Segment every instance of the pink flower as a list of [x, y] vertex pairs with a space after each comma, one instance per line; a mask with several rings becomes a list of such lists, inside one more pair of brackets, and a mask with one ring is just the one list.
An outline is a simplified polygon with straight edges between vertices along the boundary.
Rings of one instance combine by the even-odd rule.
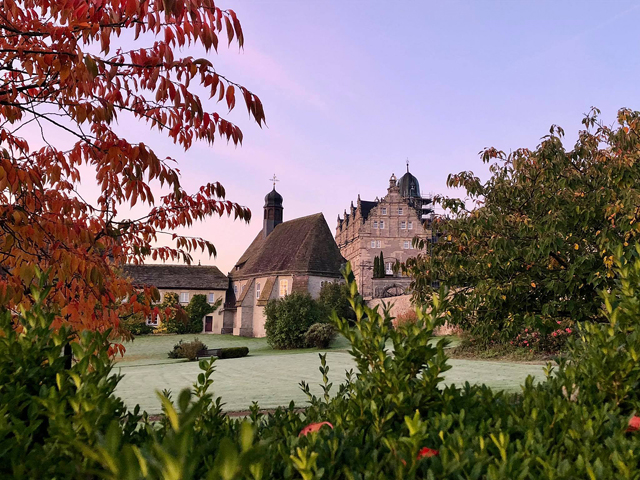
[[553, 337], [556, 337], [557, 336], [557, 332], [554, 331], [552, 334]]
[[560, 324], [561, 324], [561, 321], [558, 321], [555, 323]]
[[629, 421], [628, 425], [627, 432], [634, 432], [640, 430], [640, 417], [638, 416], [633, 416]]
[[528, 329], [525, 329], [525, 332], [528, 332]]
[[572, 333], [572, 330], [570, 328], [566, 328], [565, 331], [568, 333]]
[[324, 421], [326, 422], [313, 423], [306, 426], [300, 431], [299, 436], [305, 436], [310, 433], [319, 431], [322, 426], [327, 425], [332, 429], [333, 429], [333, 425], [331, 423]]

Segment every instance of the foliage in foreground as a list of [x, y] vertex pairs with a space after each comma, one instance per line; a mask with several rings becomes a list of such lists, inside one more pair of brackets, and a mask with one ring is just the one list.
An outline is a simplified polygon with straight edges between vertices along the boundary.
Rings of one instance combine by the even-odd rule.
[[[46, 332], [52, 317], [41, 310], [15, 317], [13, 325], [8, 314], [2, 315], [0, 344], [0, 475], [18, 478], [50, 478], [56, 474], [65, 478], [144, 479], [339, 479], [425, 478], [442, 479], [637, 479], [640, 475], [640, 434], [628, 430], [629, 420], [640, 408], [639, 328], [640, 302], [640, 249], [618, 252], [616, 286], [602, 297], [606, 306], [601, 323], [578, 324], [579, 337], [570, 341], [569, 359], [561, 360], [556, 370], [549, 366], [547, 379], [535, 385], [532, 378], [527, 379], [520, 394], [509, 395], [481, 386], [443, 386], [443, 375], [448, 369], [444, 338], [433, 343], [433, 329], [447, 319], [449, 307], [445, 289], [433, 297], [430, 311], [418, 309], [416, 322], [394, 327], [388, 313], [365, 307], [347, 266], [352, 307], [357, 318], [355, 326], [334, 315], [331, 321], [351, 343], [351, 352], [358, 367], [334, 393], [325, 356], [321, 355], [322, 393], [318, 398], [302, 383], [311, 403], [302, 415], [291, 405], [265, 417], [254, 404], [246, 421], [223, 416], [220, 399], [214, 400], [211, 392], [214, 360], [200, 362], [202, 371], [192, 391], [182, 391], [175, 402], [161, 395], [165, 416], [155, 425], [143, 418], [137, 428], [112, 393], [118, 378], [108, 376], [110, 366], [106, 356], [106, 339], [96, 334], [82, 334], [93, 348], [79, 349], [75, 370], [64, 372], [57, 345], [66, 339]], [[30, 375], [23, 380], [25, 366]], [[385, 345], [393, 344], [393, 354]]]
[[472, 205], [453, 198], [440, 198], [440, 202], [452, 218], [433, 224], [441, 238], [426, 253], [405, 263], [405, 272], [412, 276], [416, 301], [426, 301], [436, 280], [450, 286], [452, 322], [474, 336], [477, 342], [498, 342], [507, 344], [529, 327], [545, 338], [556, 329], [557, 321], [599, 321], [601, 300], [597, 292], [611, 288], [614, 284], [613, 247], [619, 244], [634, 244], [640, 231], [638, 219], [640, 201], [638, 152], [640, 147], [640, 112], [619, 110], [617, 124], [613, 129], [600, 122], [596, 109], [584, 119], [585, 130], [581, 131], [573, 148], [565, 148], [562, 129], [554, 125], [535, 150], [520, 149], [508, 154], [491, 147], [482, 152], [482, 161], [490, 164], [491, 177], [485, 183], [469, 171], [449, 176], [448, 186], [463, 188]]

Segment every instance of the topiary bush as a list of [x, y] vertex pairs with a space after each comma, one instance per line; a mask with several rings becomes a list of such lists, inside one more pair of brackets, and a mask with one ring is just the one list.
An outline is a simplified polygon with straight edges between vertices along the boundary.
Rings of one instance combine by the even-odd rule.
[[249, 347], [231, 347], [227, 348], [223, 348], [219, 350], [217, 357], [221, 359], [236, 358], [244, 357], [248, 355], [249, 351]]
[[302, 348], [306, 347], [305, 334], [310, 326], [321, 321], [322, 315], [322, 310], [309, 294], [295, 292], [280, 299], [270, 300], [265, 308], [265, 315], [267, 319], [265, 323], [266, 334], [269, 345], [276, 349], [287, 349]]
[[337, 332], [335, 328], [332, 324], [324, 323], [316, 323], [310, 327], [308, 331], [305, 334], [305, 342], [308, 347], [314, 347], [322, 349], [326, 349], [335, 338], [337, 336]]
[[192, 341], [188, 342], [181, 340], [176, 344], [174, 346], [172, 350], [168, 353], [168, 357], [174, 359], [185, 358], [191, 361], [197, 360], [197, 354], [202, 350], [206, 350], [207, 346], [202, 342], [196, 338]]

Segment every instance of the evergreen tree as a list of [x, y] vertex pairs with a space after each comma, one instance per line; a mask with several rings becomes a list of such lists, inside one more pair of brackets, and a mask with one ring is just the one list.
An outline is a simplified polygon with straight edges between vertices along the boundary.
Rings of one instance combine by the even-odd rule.
[[380, 255], [379, 264], [379, 274], [380, 278], [384, 278], [386, 276], [384, 260], [383, 252], [381, 251]]
[[379, 266], [380, 266], [379, 261], [379, 257], [377, 256], [374, 257], [373, 272], [373, 278], [379, 278], [380, 275], [379, 274], [380, 269]]

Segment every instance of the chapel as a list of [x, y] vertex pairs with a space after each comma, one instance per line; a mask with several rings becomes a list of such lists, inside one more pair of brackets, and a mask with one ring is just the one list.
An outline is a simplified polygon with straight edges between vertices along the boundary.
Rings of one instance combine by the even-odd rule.
[[284, 297], [293, 292], [307, 292], [316, 299], [324, 283], [342, 280], [341, 269], [346, 262], [341, 254], [323, 214], [319, 213], [286, 221], [283, 221], [283, 197], [276, 191], [274, 183], [273, 190], [266, 195], [264, 204], [263, 227], [229, 274], [230, 283], [223, 312], [223, 326], [221, 332], [244, 336], [261, 337], [266, 335], [264, 308], [269, 300]]

